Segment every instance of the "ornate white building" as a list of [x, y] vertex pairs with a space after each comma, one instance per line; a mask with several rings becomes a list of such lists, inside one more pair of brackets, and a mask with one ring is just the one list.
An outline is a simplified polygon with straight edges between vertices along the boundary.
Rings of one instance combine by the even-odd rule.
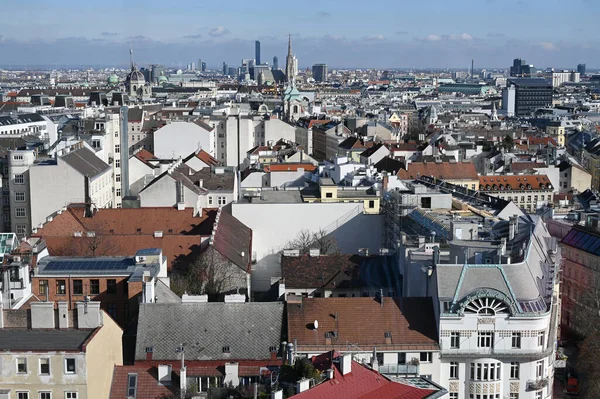
[[524, 216], [521, 212], [521, 216], [499, 217], [493, 221], [478, 222], [452, 220], [448, 235], [449, 249], [439, 250], [439, 243], [424, 243], [419, 249], [406, 251], [406, 258], [401, 260], [406, 296], [432, 296], [439, 330], [439, 379], [433, 381], [449, 389], [449, 399], [548, 399], [552, 397], [553, 376], [559, 309], [557, 270], [557, 246], [542, 220], [535, 216]]

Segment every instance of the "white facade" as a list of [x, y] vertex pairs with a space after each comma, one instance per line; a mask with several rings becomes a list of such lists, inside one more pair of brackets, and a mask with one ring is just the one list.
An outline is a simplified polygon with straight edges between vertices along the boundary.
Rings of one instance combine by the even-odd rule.
[[[30, 176], [31, 222], [30, 228], [34, 228], [45, 222], [49, 216], [71, 203], [83, 203], [85, 199], [85, 176], [58, 157], [56, 164], [37, 164], [32, 166], [29, 171]], [[98, 208], [108, 208], [112, 206], [113, 200], [112, 169], [108, 168], [102, 173], [91, 178], [89, 183], [89, 195], [94, 206]]]
[[278, 119], [270, 119], [266, 120], [260, 116], [244, 116], [230, 115], [225, 118], [221, 117], [211, 119], [208, 123], [215, 127], [216, 132], [215, 141], [215, 153], [211, 154], [222, 164], [226, 166], [238, 166], [243, 163], [249, 150], [257, 146], [262, 145], [275, 144], [278, 140], [283, 139], [292, 142], [296, 140], [295, 127], [285, 122]]
[[381, 247], [381, 215], [368, 215], [363, 213], [363, 203], [259, 203], [232, 203], [232, 214], [241, 222], [253, 230], [252, 242], [253, 258], [257, 262], [252, 267], [252, 291], [267, 291], [273, 282], [277, 281], [281, 277], [280, 262], [280, 253], [294, 239], [301, 230], [316, 232], [321, 229], [332, 235], [336, 240], [341, 252], [346, 254], [357, 253], [359, 248], [368, 248], [373, 253], [377, 253]]
[[[475, 239], [450, 241], [450, 252], [438, 255], [433, 250], [429, 258], [407, 261], [403, 272], [405, 285], [411, 287], [409, 296], [433, 295], [438, 320], [440, 352], [440, 379], [433, 381], [447, 388], [453, 397], [472, 399], [548, 399], [552, 397], [555, 352], [560, 304], [557, 293], [556, 246], [552, 241], [543, 221], [535, 216], [532, 223], [525, 218], [512, 218], [508, 223], [508, 238], [503, 238], [499, 243]], [[451, 263], [439, 263], [440, 255]], [[428, 266], [431, 271], [430, 278], [425, 277]]]
[[215, 143], [215, 129], [209, 130], [193, 122], [184, 122], [174, 121], [155, 131], [153, 136], [154, 144], [154, 153], [158, 158], [169, 159], [174, 159], [183, 158], [190, 154], [190, 152], [201, 148], [214, 157]]

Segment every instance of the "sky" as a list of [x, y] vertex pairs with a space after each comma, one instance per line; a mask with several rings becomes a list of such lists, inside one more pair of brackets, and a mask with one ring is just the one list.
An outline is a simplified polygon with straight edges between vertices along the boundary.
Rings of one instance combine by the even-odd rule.
[[577, 63], [586, 63], [589, 67], [600, 67], [600, 38], [595, 31], [600, 10], [600, 0], [428, 0], [424, 1], [388, 0], [340, 0], [260, 2], [243, 0], [115, 1], [30, 0], [18, 1], [0, 1], [0, 66], [20, 66], [51, 65], [58, 67], [81, 65], [126, 66], [129, 62], [129, 46], [133, 46], [135, 62], [141, 66], [151, 63], [161, 63], [171, 67], [182, 67], [201, 58], [213, 69], [225, 62], [232, 66], [239, 66], [242, 58], [254, 58], [254, 40], [261, 40], [263, 61], [271, 63], [273, 56], [278, 56], [280, 68], [285, 65], [288, 33], [292, 35], [293, 50], [302, 69], [320, 62], [336, 68], [468, 68], [474, 58], [475, 68], [507, 68], [514, 58], [522, 58], [537, 67], [576, 68]]

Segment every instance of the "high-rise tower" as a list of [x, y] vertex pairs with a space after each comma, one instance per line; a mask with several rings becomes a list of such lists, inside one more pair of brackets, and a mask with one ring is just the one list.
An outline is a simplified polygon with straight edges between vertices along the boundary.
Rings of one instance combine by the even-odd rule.
[[288, 52], [286, 58], [286, 71], [285, 69], [287, 81], [290, 82], [294, 79], [295, 75], [294, 66], [294, 57], [292, 53], [291, 34], [289, 35], [288, 44]]
[[255, 41], [255, 57], [256, 65], [261, 65], [261, 44], [259, 40]]

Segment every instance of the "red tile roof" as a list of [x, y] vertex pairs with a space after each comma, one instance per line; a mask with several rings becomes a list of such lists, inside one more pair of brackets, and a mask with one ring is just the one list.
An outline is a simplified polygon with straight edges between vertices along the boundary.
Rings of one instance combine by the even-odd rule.
[[431, 176], [437, 179], [450, 180], [468, 180], [466, 179], [476, 180], [479, 178], [473, 163], [455, 162], [457, 163], [445, 162], [412, 162], [407, 165], [408, 170], [402, 169], [397, 174], [399, 178], [407, 180], [411, 179], [415, 179], [421, 176]]
[[205, 151], [201, 150], [196, 153], [196, 157], [202, 161], [206, 164], [210, 166], [216, 166], [220, 165], [220, 162]]
[[[158, 372], [157, 367], [160, 362], [138, 362], [134, 365], [122, 366], [115, 366], [114, 370], [109, 399], [122, 399], [127, 397], [128, 374], [137, 374], [137, 387], [136, 398], [152, 399], [163, 398], [179, 392], [179, 385], [180, 361], [167, 362], [161, 361], [160, 364], [171, 364], [172, 368], [172, 383], [168, 386], [162, 385], [158, 383]], [[224, 366], [226, 361], [186, 361], [186, 367], [187, 377], [200, 376], [207, 377], [211, 376], [220, 377], [224, 376]], [[238, 361], [239, 365], [238, 373], [240, 377], [246, 377], [264, 375], [267, 366], [277, 366], [281, 365], [281, 360], [275, 360], [273, 361]]]
[[135, 153], [133, 156], [142, 162], [150, 166], [151, 165], [148, 161], [148, 160], [155, 159], [159, 159], [156, 157], [151, 153], [147, 150], [142, 148], [142, 149]]
[[[351, 342], [365, 350], [371, 350], [374, 346], [384, 351], [386, 347], [392, 349], [435, 350], [438, 346], [437, 331], [431, 298], [384, 298], [383, 307], [378, 299], [372, 298], [303, 298], [301, 305], [288, 303], [288, 335], [290, 342], [297, 340], [298, 348], [302, 350], [329, 350], [333, 347], [326, 340], [325, 334], [336, 330], [337, 338], [332, 339], [333, 346], [337, 346], [341, 349], [346, 348], [346, 343]], [[311, 328], [314, 320], [318, 320], [319, 328], [316, 332]], [[386, 343], [385, 333], [391, 333], [391, 341]], [[337, 320], [332, 316], [337, 314]]]
[[[98, 209], [91, 218], [84, 217], [84, 207], [80, 205], [70, 205], [67, 209], [47, 223], [32, 236], [45, 238], [50, 255], [87, 256], [95, 255], [132, 256], [140, 249], [161, 247], [169, 262], [169, 270], [179, 262], [184, 262], [194, 254], [199, 253], [201, 242], [211, 235], [217, 209], [205, 209], [201, 218], [193, 215], [193, 209], [187, 208], [181, 211], [171, 207], [157, 208]], [[91, 231], [96, 233], [95, 244], [98, 248], [91, 254], [88, 243], [89, 237], [75, 237], [73, 233]], [[163, 237], [154, 237], [154, 231], [162, 231]]]
[[223, 256], [249, 274], [251, 271], [252, 237], [252, 230], [241, 222], [227, 211], [225, 211], [221, 208], [216, 223], [216, 231], [213, 238], [212, 246]]
[[298, 171], [298, 169], [303, 169], [308, 172], [309, 171], [311, 172], [316, 170], [318, 166], [308, 163], [278, 163], [276, 164], [271, 164], [265, 165], [264, 170], [266, 172], [290, 171]]
[[[322, 361], [322, 359], [314, 359], [314, 362], [324, 364], [333, 364], [334, 374], [333, 379], [327, 380], [309, 390], [291, 397], [301, 399], [328, 399], [333, 398], [356, 399], [378, 399], [382, 398], [391, 399], [424, 399], [440, 390], [425, 389], [402, 383], [392, 381], [375, 371], [355, 361], [351, 362], [351, 371], [345, 375], [342, 374], [338, 363], [329, 361]], [[322, 354], [317, 358], [323, 358]], [[331, 355], [330, 352], [325, 355]]]
[[543, 163], [535, 162], [513, 162], [510, 166], [511, 171], [516, 172], [522, 172], [531, 169], [540, 168], [544, 168], [547, 166]]
[[513, 175], [491, 176], [483, 176], [479, 177], [479, 186], [481, 191], [504, 192], [531, 190], [539, 190], [552, 191], [552, 185], [547, 175], [543, 174], [537, 175]]

